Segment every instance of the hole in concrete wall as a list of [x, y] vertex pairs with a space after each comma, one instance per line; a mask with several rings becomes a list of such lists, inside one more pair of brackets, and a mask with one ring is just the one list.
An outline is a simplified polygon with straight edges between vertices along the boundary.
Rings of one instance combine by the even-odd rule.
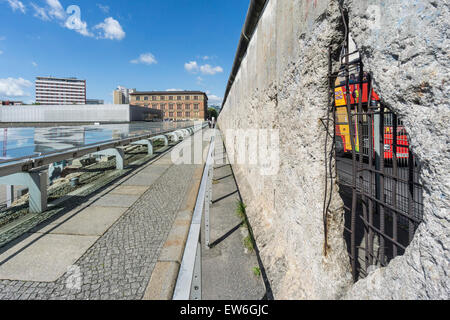
[[332, 109], [335, 124], [334, 145], [336, 163], [337, 179], [345, 210], [345, 228], [344, 235], [352, 267], [354, 281], [366, 276], [374, 268], [385, 266], [394, 258], [403, 254], [406, 248], [412, 240], [415, 232], [423, 217], [422, 187], [419, 183], [420, 166], [409, 145], [410, 138], [402, 122], [390, 108], [383, 104], [382, 100], [373, 89], [371, 73], [365, 72], [357, 47], [351, 45], [351, 37], [348, 36], [341, 57], [341, 65], [338, 75], [332, 78], [332, 91], [335, 95]]

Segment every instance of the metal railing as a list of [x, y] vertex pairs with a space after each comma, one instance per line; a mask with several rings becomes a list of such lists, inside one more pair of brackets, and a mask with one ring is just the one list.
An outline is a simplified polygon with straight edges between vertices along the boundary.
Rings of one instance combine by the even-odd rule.
[[173, 296], [173, 300], [201, 300], [202, 294], [201, 271], [201, 227], [203, 212], [205, 213], [205, 246], [208, 250], [210, 242], [210, 222], [209, 211], [212, 200], [212, 188], [215, 142], [215, 130], [211, 139], [207, 159], [204, 168], [201, 182], [197, 198], [192, 220], [180, 269]]
[[153, 145], [149, 140], [155, 140], [163, 138], [166, 145], [168, 142], [166, 135], [174, 134], [174, 141], [178, 142], [180, 137], [183, 139], [187, 136], [194, 133], [199, 130], [203, 129], [207, 124], [203, 124], [188, 127], [188, 129], [176, 129], [162, 132], [142, 134], [131, 137], [104, 142], [97, 143], [80, 148], [73, 148], [40, 156], [15, 159], [0, 166], [0, 184], [7, 185], [7, 198], [12, 196], [10, 186], [19, 185], [25, 185], [29, 190], [30, 197], [29, 204], [29, 211], [35, 213], [41, 213], [47, 209], [47, 184], [48, 175], [47, 170], [50, 164], [64, 160], [80, 158], [89, 154], [95, 154], [112, 155], [116, 157], [116, 167], [119, 171], [124, 169], [124, 152], [121, 147], [133, 144], [146, 144], [149, 150], [149, 154], [153, 154]]
[[[410, 139], [401, 121], [394, 112], [384, 105], [374, 90], [372, 75], [364, 71], [364, 66], [360, 58], [350, 61], [348, 51], [348, 35], [339, 73], [335, 75], [330, 74], [330, 92], [334, 97], [330, 108], [333, 112], [335, 128], [334, 136], [337, 178], [341, 196], [344, 202], [345, 216], [345, 238], [350, 258], [354, 280], [364, 277], [369, 273], [371, 268], [385, 266], [395, 257], [403, 254], [411, 241], [418, 226], [423, 218], [423, 206], [422, 187], [419, 182], [420, 166], [412, 152], [409, 143]], [[330, 67], [332, 62], [330, 54]]]
[[[79, 158], [89, 154], [113, 148], [122, 147], [141, 140], [180, 131], [180, 129], [174, 129], [161, 132], [144, 134], [143, 134], [121, 139], [111, 140], [90, 144], [80, 148], [71, 148], [36, 156], [28, 156], [9, 160], [9, 161], [0, 163], [0, 177], [6, 176], [20, 172], [25, 172], [49, 165], [53, 163], [65, 160]], [[202, 128], [207, 126], [203, 123]]]

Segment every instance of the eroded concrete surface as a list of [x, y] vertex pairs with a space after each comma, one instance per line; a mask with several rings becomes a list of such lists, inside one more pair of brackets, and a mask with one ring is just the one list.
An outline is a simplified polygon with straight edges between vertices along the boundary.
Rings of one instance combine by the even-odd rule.
[[[220, 128], [225, 134], [227, 129], [279, 129], [280, 168], [277, 174], [270, 176], [260, 176], [258, 168], [235, 164], [234, 168], [244, 201], [248, 204], [248, 212], [275, 297], [279, 299], [330, 299], [347, 298], [448, 299], [450, 295], [449, 270], [449, 219], [450, 195], [449, 122], [450, 118], [449, 97], [449, 2], [426, 0], [410, 1], [404, 0], [336, 1], [270, 0], [251, 42], [219, 119]], [[326, 117], [328, 102], [328, 49], [338, 53], [344, 37], [342, 20], [339, 10], [339, 3], [348, 8], [353, 38], [360, 49], [367, 70], [373, 72], [376, 90], [386, 104], [398, 113], [411, 137], [411, 147], [423, 166], [421, 182], [424, 187], [424, 220], [405, 254], [393, 260], [388, 267], [373, 271], [367, 278], [353, 285], [350, 273], [349, 259], [343, 236], [343, 216], [342, 203], [335, 184], [329, 220], [328, 254], [324, 257], [323, 204], [325, 175], [324, 152], [326, 132], [321, 120]], [[231, 150], [234, 146], [233, 141], [226, 141], [227, 149]]]

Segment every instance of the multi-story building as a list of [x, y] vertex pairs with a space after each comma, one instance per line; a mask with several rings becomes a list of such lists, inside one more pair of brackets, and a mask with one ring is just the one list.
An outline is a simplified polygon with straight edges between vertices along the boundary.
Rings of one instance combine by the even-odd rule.
[[181, 121], [186, 120], [205, 120], [207, 116], [208, 97], [207, 97], [206, 93], [199, 91], [150, 91], [148, 92], [135, 92], [130, 94], [130, 104], [140, 106], [161, 110], [164, 112], [164, 119], [167, 120]]
[[47, 105], [56, 105], [79, 104], [86, 104], [86, 80], [82, 80], [74, 78], [64, 78], [42, 77], [36, 77], [36, 103]]
[[136, 91], [136, 89], [128, 89], [124, 87], [121, 86], [117, 86], [119, 87], [115, 90], [114, 91], [114, 104], [129, 104], [130, 102], [130, 94]]

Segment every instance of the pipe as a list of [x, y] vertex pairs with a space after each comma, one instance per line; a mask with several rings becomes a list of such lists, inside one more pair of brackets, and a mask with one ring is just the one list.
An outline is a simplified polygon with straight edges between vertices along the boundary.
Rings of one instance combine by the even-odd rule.
[[247, 14], [246, 20], [243, 27], [232, 69], [227, 85], [222, 105], [222, 109], [226, 102], [229, 93], [234, 82], [234, 80], [240, 68], [241, 63], [247, 51], [249, 43], [252, 37], [260, 19], [269, 0], [251, 0]]

